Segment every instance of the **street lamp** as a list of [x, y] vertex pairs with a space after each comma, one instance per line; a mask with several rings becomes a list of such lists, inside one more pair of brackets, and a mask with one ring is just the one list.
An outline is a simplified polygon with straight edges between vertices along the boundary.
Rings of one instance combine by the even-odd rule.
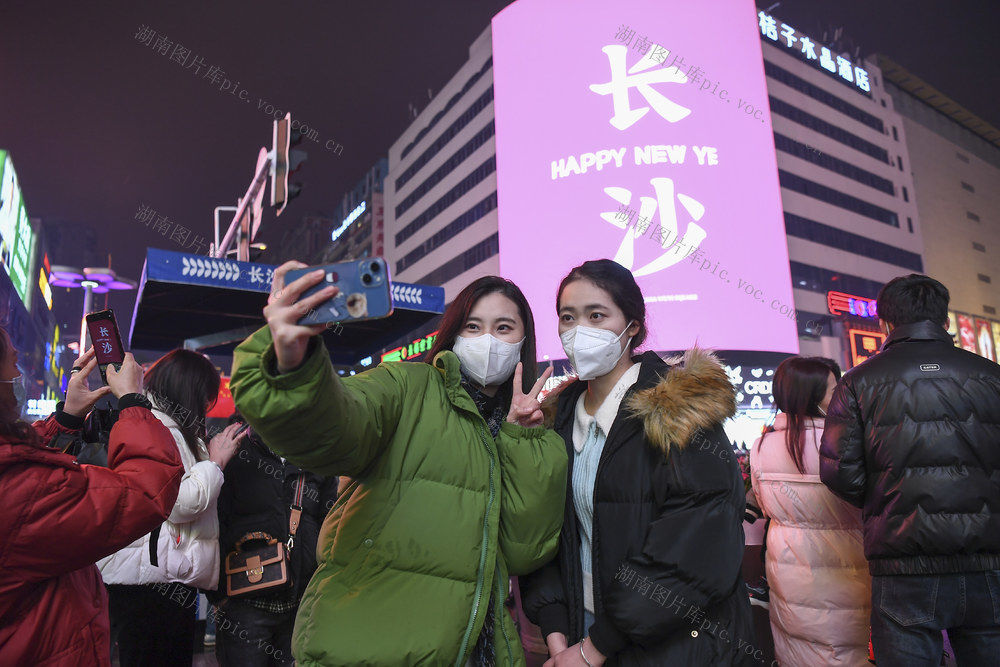
[[79, 353], [82, 354], [86, 349], [86, 339], [87, 335], [86, 318], [92, 307], [92, 295], [107, 293], [111, 291], [135, 289], [136, 283], [130, 279], [119, 278], [110, 267], [93, 267], [81, 269], [67, 266], [52, 266], [49, 278], [49, 285], [70, 288], [85, 288], [84, 299], [79, 341], [80, 346]]

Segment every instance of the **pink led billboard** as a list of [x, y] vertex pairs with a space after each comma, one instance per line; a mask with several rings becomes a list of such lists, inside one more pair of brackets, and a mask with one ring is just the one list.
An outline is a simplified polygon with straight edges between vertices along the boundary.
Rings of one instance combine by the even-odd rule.
[[646, 349], [678, 350], [696, 343], [721, 349], [799, 352], [781, 202], [756, 13], [752, 0], [703, 0], [687, 3], [591, 0], [519, 0], [494, 17], [492, 27], [496, 125], [500, 271], [523, 289], [535, 312], [540, 357], [565, 358], [558, 338], [554, 299], [557, 285], [570, 268], [588, 259], [611, 258], [632, 270], [646, 298], [651, 334]]

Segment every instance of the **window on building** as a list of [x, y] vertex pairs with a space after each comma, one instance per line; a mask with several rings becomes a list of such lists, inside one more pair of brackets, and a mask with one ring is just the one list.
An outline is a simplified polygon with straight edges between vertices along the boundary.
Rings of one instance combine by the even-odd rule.
[[904, 202], [909, 202], [908, 193], [906, 186], [902, 186], [902, 191]]
[[772, 113], [778, 114], [814, 131], [829, 137], [856, 150], [872, 157], [886, 164], [890, 163], [888, 151], [855, 135], [840, 127], [807, 113], [796, 107], [770, 95], [769, 99]]
[[971, 185], [963, 181], [961, 183], [961, 187], [965, 190], [969, 191], [970, 192], [975, 192], [975, 188]]
[[868, 298], [875, 298], [884, 283], [793, 261], [789, 264], [793, 288], [816, 292], [824, 295], [829, 291], [839, 291], [857, 295]]
[[[455, 136], [479, 115], [493, 100], [494, 91], [492, 87], [486, 91], [475, 101], [418, 157], [414, 161], [396, 180], [395, 185], [397, 191], [401, 188]], [[406, 152], [401, 156], [405, 158]]]
[[419, 284], [442, 285], [450, 280], [476, 266], [492, 256], [497, 255], [499, 250], [498, 241], [498, 233], [493, 235], [421, 278], [418, 282]]
[[995, 315], [997, 311], [996, 312], [996, 308], [988, 305], [984, 305], [983, 310], [985, 313]]
[[981, 222], [980, 217], [976, 214], [972, 212], [967, 212], [967, 218], [976, 222]]
[[973, 249], [985, 253], [985, 247], [983, 244], [976, 242], [973, 241], [972, 244]]
[[977, 274], [978, 280], [979, 280], [985, 283], [991, 283], [991, 279], [989, 275], [981, 274]]
[[492, 138], [495, 133], [494, 124], [491, 120], [487, 126], [482, 129], [452, 155], [437, 169], [431, 174], [397, 205], [395, 209], [395, 216], [399, 217], [413, 206], [428, 192], [441, 181], [446, 178], [468, 158]]
[[913, 226], [912, 219], [911, 217], [907, 217], [907, 221], [908, 229], [909, 233], [913, 233]]
[[405, 158], [422, 139], [440, 120], [452, 108], [458, 103], [468, 90], [470, 90], [482, 76], [492, 68], [492, 58], [489, 58], [484, 64], [480, 71], [472, 75], [465, 84], [460, 92], [455, 94], [449, 101], [444, 108], [435, 115], [427, 126], [421, 130], [410, 144], [405, 147], [401, 153], [401, 158]]
[[779, 170], [779, 182], [782, 187], [828, 203], [894, 227], [899, 227], [898, 217], [896, 213], [847, 194], [783, 170]]
[[398, 232], [395, 237], [395, 242], [397, 246], [413, 235], [472, 188], [494, 173], [496, 169], [495, 154], [489, 158], [470, 174]]
[[816, 100], [883, 134], [884, 134], [884, 125], [881, 119], [857, 107], [819, 87], [766, 60], [764, 61], [765, 71], [767, 76], [811, 97]]
[[408, 268], [433, 251], [479, 220], [497, 207], [497, 193], [493, 192], [483, 200], [472, 207], [407, 254], [396, 263], [395, 272], [399, 273]]
[[894, 196], [894, 187], [892, 182], [873, 173], [858, 167], [853, 164], [822, 152], [806, 144], [797, 141], [776, 132], [774, 136], [776, 149], [812, 163], [885, 193]]
[[869, 258], [918, 272], [923, 272], [922, 260], [919, 255], [888, 244], [876, 241], [838, 228], [785, 212], [784, 215], [786, 232], [789, 236], [793, 236]]
[[900, 172], [904, 171], [903, 162], [902, 163], [902, 158], [901, 156], [897, 156], [897, 164]]
[[894, 140], [898, 141], [898, 134], [896, 126], [892, 126], [892, 133]]

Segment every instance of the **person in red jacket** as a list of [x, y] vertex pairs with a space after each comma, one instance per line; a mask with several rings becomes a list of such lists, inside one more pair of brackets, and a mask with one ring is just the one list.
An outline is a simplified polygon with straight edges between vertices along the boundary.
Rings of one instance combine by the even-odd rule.
[[[148, 400], [141, 394], [142, 369], [128, 353], [120, 371], [107, 367], [108, 386], [91, 392], [86, 378], [98, 366], [92, 349], [76, 360], [63, 407], [47, 419], [30, 424], [19, 420], [25, 394], [17, 363], [17, 354], [6, 332], [0, 329], [0, 564], [0, 665], [92, 666], [110, 664], [108, 600], [95, 560], [118, 550], [162, 523], [174, 506], [183, 470], [177, 448], [168, 429], [151, 414]], [[99, 398], [111, 392], [119, 399], [120, 417], [110, 433], [108, 468], [79, 464], [72, 456], [46, 446], [56, 435], [80, 429], [87, 414]]]

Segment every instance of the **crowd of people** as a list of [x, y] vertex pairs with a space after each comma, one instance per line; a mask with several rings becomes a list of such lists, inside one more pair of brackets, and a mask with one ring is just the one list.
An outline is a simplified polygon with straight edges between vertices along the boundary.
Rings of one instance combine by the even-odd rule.
[[[535, 648], [547, 667], [762, 664], [742, 568], [747, 504], [768, 521], [765, 558], [776, 665], [864, 665], [872, 648], [878, 666], [940, 664], [946, 634], [959, 665], [994, 665], [1000, 655], [1000, 366], [954, 346], [947, 332], [948, 289], [927, 276], [911, 275], [890, 281], [878, 295], [878, 311], [888, 336], [880, 354], [844, 375], [830, 359], [796, 356], [783, 360], [773, 379], [776, 418], [751, 449], [749, 492], [723, 424], [736, 413], [736, 394], [720, 360], [699, 347], [667, 360], [641, 348], [648, 335], [644, 297], [631, 272], [608, 259], [573, 267], [558, 287], [554, 311], [573, 376], [543, 395], [551, 368], [538, 375], [533, 312], [518, 286], [494, 275], [473, 281], [449, 304], [425, 363], [385, 363], [355, 376], [339, 378], [320, 335], [325, 325], [300, 326], [301, 315], [337, 294], [334, 286], [303, 296], [323, 278], [318, 270], [285, 285], [286, 272], [306, 266], [292, 261], [276, 270], [262, 328], [236, 347], [230, 384], [238, 412], [211, 437], [205, 419], [219, 391], [220, 373], [204, 355], [180, 349], [166, 354], [144, 372], [129, 353], [120, 368], [107, 367], [107, 385], [91, 390], [88, 380], [98, 364], [91, 349], [76, 359], [64, 400], [50, 418], [30, 424], [19, 419], [25, 394], [12, 341], [0, 334], [0, 665], [110, 665], [191, 665], [199, 591], [208, 595], [221, 665], [450, 665], [468, 667], [528, 664]], [[98, 401], [109, 394], [118, 400], [103, 465], [81, 463], [74, 447]]]

